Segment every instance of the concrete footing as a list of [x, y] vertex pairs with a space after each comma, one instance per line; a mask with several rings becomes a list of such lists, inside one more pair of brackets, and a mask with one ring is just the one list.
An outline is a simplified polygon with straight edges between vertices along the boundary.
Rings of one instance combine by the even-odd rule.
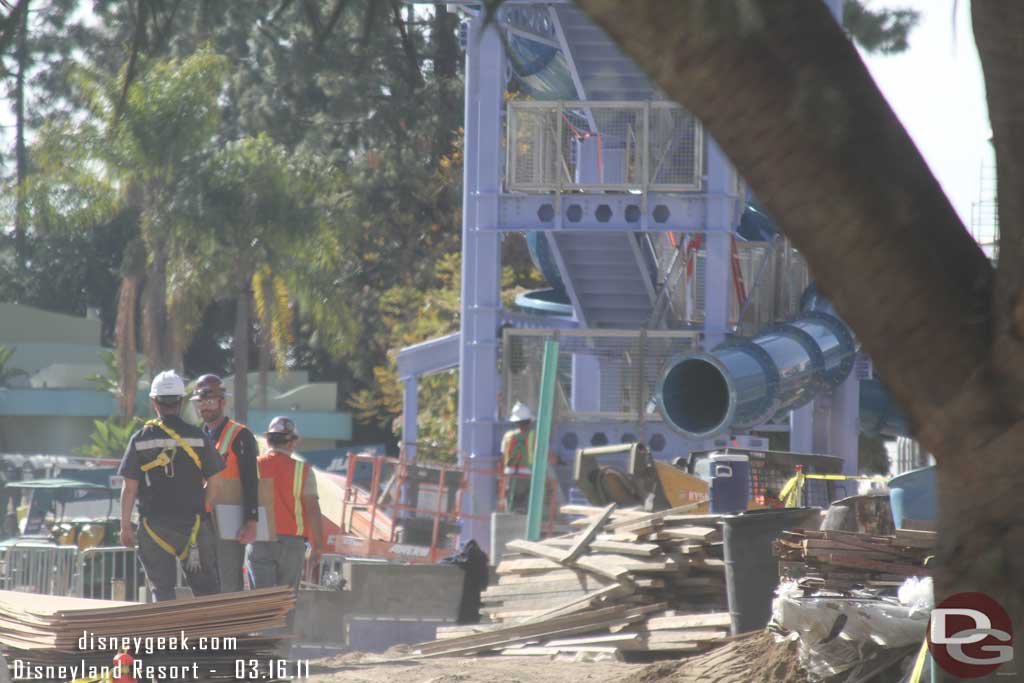
[[454, 624], [462, 591], [463, 571], [453, 565], [408, 565], [358, 562], [353, 560], [343, 563], [342, 574], [347, 582], [342, 590], [302, 590], [298, 595], [295, 639], [297, 643], [348, 647], [354, 651], [381, 652], [397, 644], [410, 644], [432, 640], [438, 626]]

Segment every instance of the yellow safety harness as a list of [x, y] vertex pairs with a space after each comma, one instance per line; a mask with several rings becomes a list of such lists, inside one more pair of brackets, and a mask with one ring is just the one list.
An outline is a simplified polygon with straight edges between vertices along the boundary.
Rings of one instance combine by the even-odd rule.
[[[156, 426], [177, 442], [180, 447], [186, 452], [200, 471], [202, 471], [202, 464], [199, 456], [193, 448], [179, 435], [171, 428], [158, 420], [150, 420], [145, 423], [145, 426]], [[166, 451], [162, 451], [154, 460], [141, 466], [141, 471], [146, 472], [159, 466], [165, 466], [171, 463], [171, 457], [167, 455]]]
[[838, 481], [853, 480], [872, 481], [880, 483], [887, 483], [889, 478], [883, 477], [835, 475], [831, 474], [807, 474], [799, 470], [782, 488], [779, 497], [785, 507], [801, 507], [806, 480], [817, 480]]
[[180, 553], [168, 542], [157, 534], [150, 526], [145, 518], [142, 519], [143, 526], [154, 542], [165, 551], [183, 561], [187, 558], [191, 549], [196, 542], [198, 533], [200, 526], [200, 517], [197, 513], [190, 534], [188, 541], [185, 547]]
[[[143, 527], [155, 543], [165, 551], [183, 561], [188, 557], [190, 566], [198, 562], [198, 557], [194, 558], [190, 557], [190, 552], [195, 545], [200, 527], [200, 517], [197, 513], [188, 540], [183, 550], [179, 552], [168, 542], [156, 533], [150, 526], [144, 517], [142, 521]], [[193, 448], [173, 429], [158, 420], [149, 420], [144, 425], [158, 427], [174, 440], [187, 453], [198, 469], [202, 472], [202, 464], [199, 456]], [[141, 466], [141, 471], [146, 472], [157, 467], [169, 465], [173, 460], [164, 450], [154, 460]]]

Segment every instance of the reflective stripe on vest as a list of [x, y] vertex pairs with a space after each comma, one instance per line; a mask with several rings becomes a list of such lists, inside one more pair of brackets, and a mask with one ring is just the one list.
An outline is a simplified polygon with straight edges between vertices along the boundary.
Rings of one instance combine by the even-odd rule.
[[293, 473], [293, 490], [296, 525], [296, 535], [303, 535], [304, 531], [304, 527], [302, 497], [305, 467], [303, 462], [294, 461]]
[[237, 454], [233, 448], [234, 440], [237, 433], [245, 426], [241, 424], [228, 419], [225, 424], [220, 436], [215, 445], [216, 449], [221, 456], [225, 464], [225, 468], [219, 475], [224, 479], [236, 479], [240, 478], [240, 473]]
[[302, 496], [307, 468], [304, 462], [288, 454], [272, 450], [260, 456], [257, 461], [261, 479], [269, 479], [273, 482], [274, 496], [274, 525], [278, 535], [288, 535], [303, 536], [305, 531]]

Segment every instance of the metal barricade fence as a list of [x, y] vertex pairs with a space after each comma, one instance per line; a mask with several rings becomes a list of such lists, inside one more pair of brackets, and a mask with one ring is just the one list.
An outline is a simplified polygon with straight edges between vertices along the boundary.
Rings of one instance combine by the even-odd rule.
[[147, 581], [140, 561], [134, 548], [121, 547], [101, 547], [89, 548], [78, 553], [75, 577], [75, 595], [86, 598], [131, 601], [138, 601], [139, 590]]
[[29, 543], [19, 544], [9, 547], [4, 555], [2, 574], [3, 589], [49, 595], [67, 596], [72, 594], [75, 563], [78, 548], [74, 546], [59, 546], [43, 543]]

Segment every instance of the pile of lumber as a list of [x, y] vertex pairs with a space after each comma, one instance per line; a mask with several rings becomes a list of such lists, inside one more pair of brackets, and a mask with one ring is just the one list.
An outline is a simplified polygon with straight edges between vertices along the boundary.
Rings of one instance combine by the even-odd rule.
[[[269, 660], [280, 656], [284, 644], [280, 636], [260, 636], [258, 632], [285, 626], [287, 613], [295, 605], [291, 588], [280, 587], [148, 604], [0, 591], [0, 643], [9, 664], [17, 659], [22, 667], [66, 667], [54, 672], [59, 679], [90, 678], [90, 667], [110, 666], [117, 651], [117, 643], [131, 638], [132, 650], [142, 648], [134, 657], [148, 667], [193, 667], [198, 680], [235, 679], [235, 660]], [[169, 672], [159, 678], [194, 678], [193, 674], [180, 671], [176, 675]], [[263, 674], [269, 673], [269, 666], [262, 666]], [[204, 637], [208, 647], [200, 649]], [[224, 642], [234, 636], [235, 642]]]
[[852, 532], [825, 530], [821, 531], [797, 530], [782, 532], [774, 545], [775, 554], [780, 559], [782, 576], [797, 580], [803, 588], [845, 592], [859, 588], [899, 586], [910, 576], [929, 576], [932, 570], [925, 566], [925, 559], [934, 554], [935, 532], [898, 529], [893, 536], [876, 536]]
[[685, 514], [692, 505], [652, 514], [631, 510], [616, 511], [614, 504], [604, 508], [565, 506], [562, 513], [584, 515], [576, 524], [580, 532], [539, 542], [511, 541], [497, 569], [498, 583], [483, 593], [483, 613], [492, 620], [490, 624], [439, 629], [440, 640], [418, 646], [419, 657], [496, 652], [509, 655], [599, 654], [618, 659], [641, 653], [663, 653], [667, 656], [689, 655], [711, 648], [727, 637], [730, 620], [726, 608], [724, 569], [718, 516]]

